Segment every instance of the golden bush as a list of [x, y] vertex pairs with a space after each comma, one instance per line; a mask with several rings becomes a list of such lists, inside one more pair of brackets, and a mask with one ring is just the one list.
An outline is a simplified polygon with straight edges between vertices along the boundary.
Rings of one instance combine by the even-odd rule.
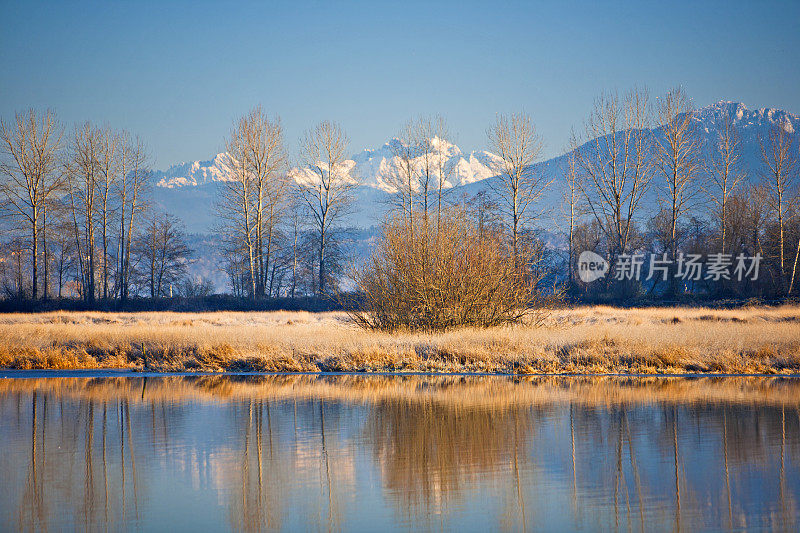
[[381, 237], [368, 261], [352, 274], [359, 292], [358, 305], [350, 312], [355, 321], [366, 328], [391, 331], [401, 329], [435, 331], [467, 326], [488, 327], [514, 323], [550, 303], [554, 296], [545, 296], [540, 287], [543, 275], [531, 266], [539, 262], [538, 247], [527, 247], [515, 255], [507, 237], [500, 228], [488, 229], [472, 221], [463, 208], [445, 210], [438, 225], [421, 216], [412, 222], [405, 216], [392, 217], [384, 225]]

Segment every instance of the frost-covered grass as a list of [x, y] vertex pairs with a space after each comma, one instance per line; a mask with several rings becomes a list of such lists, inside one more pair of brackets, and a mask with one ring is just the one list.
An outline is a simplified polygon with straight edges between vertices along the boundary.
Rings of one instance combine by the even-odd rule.
[[596, 306], [553, 310], [538, 327], [531, 324], [489, 329], [462, 329], [439, 333], [383, 333], [359, 329], [342, 313], [270, 312], [163, 313], [72, 313], [13, 314], [0, 316], [0, 368], [123, 368], [157, 371], [392, 371], [534, 373], [800, 373], [800, 306], [758, 307], [727, 310], [700, 308], [664, 308], [624, 309]]

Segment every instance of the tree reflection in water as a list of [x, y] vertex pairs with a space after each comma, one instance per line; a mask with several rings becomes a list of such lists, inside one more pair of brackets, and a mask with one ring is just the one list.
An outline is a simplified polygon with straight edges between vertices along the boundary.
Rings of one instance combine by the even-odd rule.
[[307, 528], [335, 530], [394, 524], [404, 527], [479, 529], [683, 529], [798, 528], [800, 486], [800, 380], [788, 378], [564, 378], [328, 376], [50, 378], [0, 379], [0, 522], [21, 530], [159, 528], [177, 525], [246, 531]]

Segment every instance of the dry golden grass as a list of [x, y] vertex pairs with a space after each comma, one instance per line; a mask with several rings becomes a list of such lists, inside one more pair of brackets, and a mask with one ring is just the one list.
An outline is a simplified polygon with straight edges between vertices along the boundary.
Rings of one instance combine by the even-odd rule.
[[157, 371], [348, 371], [367, 372], [390, 371], [527, 373], [744, 373], [783, 374], [800, 373], [800, 306], [715, 310], [704, 308], [668, 308], [622, 309], [598, 306], [554, 310], [539, 327], [526, 325], [489, 329], [465, 329], [439, 333], [382, 333], [363, 330], [350, 323], [344, 313], [267, 312], [167, 313], [72, 313], [12, 314], [0, 316], [0, 367], [26, 369], [49, 368], [122, 368]]

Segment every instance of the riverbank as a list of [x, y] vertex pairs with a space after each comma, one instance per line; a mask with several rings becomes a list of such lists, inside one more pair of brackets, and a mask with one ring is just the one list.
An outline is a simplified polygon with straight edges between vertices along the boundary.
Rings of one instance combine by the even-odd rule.
[[800, 374], [800, 307], [790, 306], [730, 309], [678, 308], [623, 309], [601, 306], [553, 310], [540, 325], [525, 324], [512, 327], [483, 330], [467, 329], [437, 334], [419, 333], [380, 333], [358, 329], [342, 312], [224, 312], [190, 313], [157, 312], [135, 313], [69, 312], [0, 315], [0, 368], [23, 369], [124, 369], [159, 372], [234, 371], [281, 372], [469, 372], [519, 374], [563, 373], [614, 374]]

